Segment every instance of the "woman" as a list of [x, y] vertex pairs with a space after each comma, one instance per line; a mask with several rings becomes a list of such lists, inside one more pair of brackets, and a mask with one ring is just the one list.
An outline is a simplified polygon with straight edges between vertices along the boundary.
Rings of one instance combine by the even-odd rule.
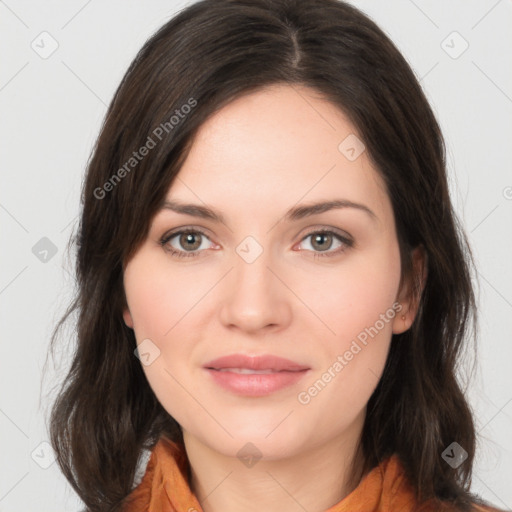
[[[87, 170], [77, 252], [78, 294], [67, 315], [78, 311], [78, 345], [71, 370], [53, 410], [50, 428], [60, 467], [89, 510], [127, 512], [277, 510], [340, 511], [492, 510], [469, 491], [475, 447], [475, 429], [471, 412], [454, 374], [474, 315], [470, 253], [451, 206], [446, 178], [443, 138], [434, 115], [409, 65], [382, 31], [356, 8], [336, 0], [214, 0], [204, 0], [186, 8], [162, 27], [141, 49], [114, 96]], [[146, 467], [143, 449], [151, 453]]]

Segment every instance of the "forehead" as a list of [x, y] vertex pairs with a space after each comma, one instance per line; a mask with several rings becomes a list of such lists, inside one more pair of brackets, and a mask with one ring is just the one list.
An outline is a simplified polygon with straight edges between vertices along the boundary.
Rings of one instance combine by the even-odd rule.
[[225, 106], [205, 121], [196, 134], [191, 150], [167, 196], [185, 201], [201, 200], [227, 209], [226, 194], [230, 196], [230, 203], [245, 209], [254, 208], [260, 213], [263, 206], [267, 209], [279, 204], [287, 204], [343, 196], [350, 200], [371, 203], [378, 209], [386, 208], [387, 195], [380, 175], [373, 167], [365, 150], [356, 158], [347, 158], [347, 140], [359, 152], [364, 146], [355, 128], [339, 108], [322, 97], [316, 90], [296, 85], [274, 85], [238, 98]]

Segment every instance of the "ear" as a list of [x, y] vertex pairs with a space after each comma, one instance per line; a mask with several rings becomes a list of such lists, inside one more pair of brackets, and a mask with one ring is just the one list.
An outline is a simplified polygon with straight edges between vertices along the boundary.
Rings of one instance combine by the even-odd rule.
[[393, 321], [393, 334], [400, 334], [408, 330], [412, 324], [416, 316], [419, 306], [421, 296], [426, 282], [427, 274], [427, 256], [424, 247], [420, 245], [413, 250], [412, 255], [412, 274], [402, 284], [397, 300], [402, 307], [397, 313]]
[[125, 323], [128, 327], [133, 329], [133, 320], [128, 308], [125, 308], [123, 312], [123, 318]]

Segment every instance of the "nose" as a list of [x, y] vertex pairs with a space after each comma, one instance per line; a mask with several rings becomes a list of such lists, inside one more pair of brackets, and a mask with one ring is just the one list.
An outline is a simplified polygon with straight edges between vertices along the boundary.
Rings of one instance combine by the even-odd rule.
[[272, 262], [269, 251], [264, 250], [254, 261], [246, 260], [236, 255], [234, 267], [223, 282], [222, 295], [220, 301], [220, 320], [225, 327], [251, 333], [256, 333], [260, 331], [279, 330], [284, 329], [289, 325], [292, 315], [292, 307], [291, 302], [293, 295], [285, 285], [279, 275], [279, 266]]

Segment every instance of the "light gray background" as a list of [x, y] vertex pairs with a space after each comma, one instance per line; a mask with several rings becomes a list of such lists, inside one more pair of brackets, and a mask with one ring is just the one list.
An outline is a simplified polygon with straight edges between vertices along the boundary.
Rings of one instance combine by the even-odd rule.
[[[75, 512], [81, 508], [79, 500], [61, 475], [49, 446], [44, 414], [49, 408], [51, 386], [59, 381], [68, 369], [65, 354], [61, 367], [50, 368], [44, 382], [41, 378], [51, 332], [72, 294], [72, 264], [66, 256], [66, 246], [77, 220], [80, 188], [85, 166], [107, 106], [129, 63], [147, 38], [187, 2], [155, 0], [146, 2], [85, 0], [32, 2], [9, 0], [0, 2], [0, 39], [2, 52], [0, 74], [0, 138], [2, 145], [2, 186], [0, 190], [0, 221], [2, 241], [2, 263], [0, 267], [0, 311], [2, 326], [0, 370], [0, 512]], [[475, 411], [480, 440], [472, 490], [504, 508], [512, 508], [512, 333], [512, 175], [511, 168], [512, 114], [512, 2], [508, 0], [455, 1], [395, 0], [384, 2], [364, 0], [352, 2], [371, 16], [393, 39], [413, 67], [437, 115], [446, 139], [453, 201], [471, 241], [479, 269], [480, 338], [478, 374], [467, 393]], [[33, 248], [45, 236], [56, 246], [57, 254], [34, 254]], [[44, 59], [39, 55], [51, 49], [52, 38], [59, 44], [56, 52]]]

